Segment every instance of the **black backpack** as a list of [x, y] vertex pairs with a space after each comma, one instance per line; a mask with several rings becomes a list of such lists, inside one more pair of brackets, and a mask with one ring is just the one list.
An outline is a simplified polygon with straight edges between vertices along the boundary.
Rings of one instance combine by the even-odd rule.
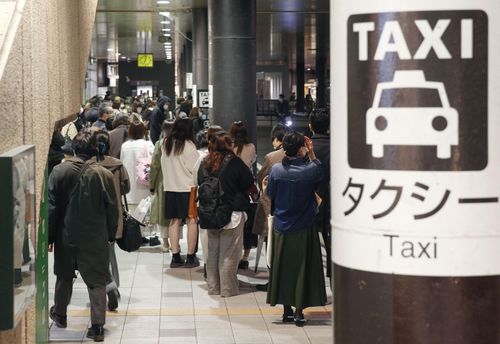
[[225, 168], [234, 156], [230, 154], [224, 158], [220, 171], [216, 174], [209, 174], [209, 173], [205, 165], [206, 159], [200, 168], [200, 172], [202, 173], [202, 179], [198, 189], [198, 197], [199, 205], [198, 210], [199, 224], [202, 229], [213, 229], [217, 230], [222, 228], [230, 222], [232, 213], [232, 208], [227, 199], [221, 186], [219, 178]]

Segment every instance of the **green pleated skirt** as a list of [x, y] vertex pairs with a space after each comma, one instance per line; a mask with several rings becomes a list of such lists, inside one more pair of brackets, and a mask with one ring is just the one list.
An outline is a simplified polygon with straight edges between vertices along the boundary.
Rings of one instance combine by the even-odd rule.
[[272, 255], [270, 275], [267, 297], [267, 303], [273, 306], [279, 304], [293, 306], [300, 309], [317, 306], [324, 306], [326, 302], [326, 293], [320, 243], [318, 233], [312, 228], [297, 232], [284, 234], [274, 231], [272, 234]]

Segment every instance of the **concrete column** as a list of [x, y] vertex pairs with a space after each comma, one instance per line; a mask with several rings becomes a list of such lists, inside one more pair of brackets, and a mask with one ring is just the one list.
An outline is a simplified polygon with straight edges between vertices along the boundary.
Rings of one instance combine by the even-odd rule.
[[[500, 191], [500, 126], [499, 115], [500, 69], [498, 63], [500, 26], [494, 24], [500, 20], [500, 2], [477, 0], [472, 8], [469, 2], [453, 0], [408, 2], [393, 2], [382, 0], [331, 0], [332, 112], [332, 194], [334, 286], [334, 327], [335, 343], [350, 344], [382, 343], [387, 344], [441, 344], [500, 343], [500, 214], [498, 210]], [[447, 141], [431, 141], [434, 134]]]
[[297, 99], [296, 106], [296, 112], [304, 112], [304, 100], [305, 66], [305, 61], [304, 28], [304, 18], [302, 14], [299, 14], [296, 37], [296, 79], [297, 91], [296, 95]]
[[193, 33], [189, 32], [185, 35], [189, 38], [185, 40], [185, 68], [186, 88], [187, 94], [191, 94], [191, 92], [192, 84], [188, 85], [187, 80], [187, 73], [192, 73], [193, 71], [193, 47], [191, 39], [192, 39], [192, 34]]
[[256, 0], [208, 0], [209, 41], [209, 84], [213, 86], [213, 106], [210, 117], [212, 122], [228, 129], [234, 121], [243, 120], [247, 122], [247, 126], [251, 137], [255, 142], [256, 122], [256, 52], [255, 39], [256, 17]]
[[316, 19], [316, 69], [315, 67], [317, 82], [317, 95], [316, 104], [317, 108], [324, 108], [326, 105], [326, 99], [327, 95], [326, 91], [327, 87], [326, 80], [327, 52], [329, 41], [329, 18], [328, 14], [316, 14]]
[[206, 8], [195, 8], [192, 13], [193, 29], [193, 35], [192, 33], [193, 40], [192, 44], [193, 48], [193, 84], [197, 85], [197, 89], [208, 89], [208, 14]]

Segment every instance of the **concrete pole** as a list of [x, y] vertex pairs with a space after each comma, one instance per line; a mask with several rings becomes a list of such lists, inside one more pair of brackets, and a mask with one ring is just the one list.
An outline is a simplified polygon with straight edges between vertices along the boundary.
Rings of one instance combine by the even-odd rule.
[[255, 0], [208, 0], [209, 41], [209, 83], [212, 87], [213, 106], [210, 116], [211, 122], [228, 129], [234, 121], [245, 120], [253, 142], [255, 143], [256, 125], [256, 50], [255, 39], [256, 17], [256, 5]]
[[326, 78], [327, 52], [329, 41], [329, 18], [327, 14], [316, 14], [316, 67], [315, 69], [317, 81], [316, 104], [317, 108], [324, 108], [326, 105], [327, 89]]
[[197, 85], [198, 89], [208, 89], [208, 17], [207, 8], [195, 8], [192, 13], [193, 29], [193, 84]]
[[296, 113], [304, 112], [304, 101], [305, 93], [304, 95], [305, 72], [305, 61], [304, 28], [304, 19], [303, 14], [298, 14], [299, 17], [297, 22], [296, 45], [296, 81], [297, 89], [296, 98], [297, 96], [296, 105]]
[[500, 130], [498, 95], [500, 91], [499, 34], [500, 2], [484, 0], [401, 1], [331, 0], [332, 112], [332, 189], [334, 288], [334, 327], [335, 343], [350, 344], [439, 344], [500, 343], [500, 213], [498, 209], [500, 190]]

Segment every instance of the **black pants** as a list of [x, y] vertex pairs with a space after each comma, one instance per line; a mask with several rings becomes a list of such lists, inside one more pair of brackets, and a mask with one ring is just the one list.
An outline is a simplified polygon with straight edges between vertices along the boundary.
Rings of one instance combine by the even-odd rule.
[[[91, 312], [91, 325], [105, 325], [106, 303], [106, 287], [104, 286], [93, 288], [87, 287], [89, 295]], [[58, 276], [56, 281], [54, 299], [55, 313], [60, 316], [67, 316], [67, 308], [71, 300], [73, 288], [73, 279], [63, 278]]]

